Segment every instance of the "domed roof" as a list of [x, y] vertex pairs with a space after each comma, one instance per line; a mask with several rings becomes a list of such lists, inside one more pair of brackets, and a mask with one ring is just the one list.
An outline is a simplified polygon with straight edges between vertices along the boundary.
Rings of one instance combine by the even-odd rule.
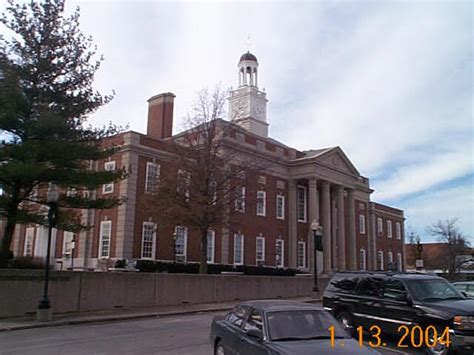
[[252, 54], [248, 51], [248, 52], [244, 54], [240, 57], [240, 61], [238, 62], [247, 61], [253, 61], [258, 62], [256, 56]]

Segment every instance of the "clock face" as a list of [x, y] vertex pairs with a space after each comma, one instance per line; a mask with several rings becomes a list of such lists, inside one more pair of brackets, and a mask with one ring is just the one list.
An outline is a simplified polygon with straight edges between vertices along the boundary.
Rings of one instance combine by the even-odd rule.
[[243, 99], [237, 100], [239, 101], [234, 102], [232, 112], [232, 119], [236, 119], [245, 117], [245, 116], [248, 111], [248, 100]]

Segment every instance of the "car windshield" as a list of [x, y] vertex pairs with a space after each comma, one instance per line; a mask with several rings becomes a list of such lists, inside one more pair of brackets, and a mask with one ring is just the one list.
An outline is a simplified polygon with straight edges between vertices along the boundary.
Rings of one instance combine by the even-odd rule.
[[430, 279], [428, 280], [412, 280], [407, 282], [409, 288], [413, 297], [419, 300], [428, 302], [433, 301], [439, 301], [460, 299], [464, 299], [465, 297], [449, 283], [447, 281], [440, 279]]
[[329, 327], [334, 326], [335, 332], [335, 338], [345, 338], [349, 337], [336, 320], [327, 311], [309, 310], [295, 310], [293, 311], [280, 311], [268, 312], [266, 316], [267, 320], [269, 337], [273, 341], [305, 340], [314, 339], [321, 339], [330, 338], [330, 334]]

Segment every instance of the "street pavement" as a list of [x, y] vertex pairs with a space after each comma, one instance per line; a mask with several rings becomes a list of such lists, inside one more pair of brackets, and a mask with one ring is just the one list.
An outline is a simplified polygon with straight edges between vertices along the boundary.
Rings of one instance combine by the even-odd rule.
[[[69, 325], [0, 332], [0, 355], [52, 355], [61, 354], [74, 355], [93, 354], [100, 355], [111, 354], [115, 355], [120, 354], [208, 355], [213, 353], [209, 341], [209, 329], [213, 317], [225, 312], [207, 312], [203, 313], [188, 314], [132, 320], [125, 320], [110, 322]], [[390, 355], [407, 354], [404, 352], [380, 348], [378, 350], [384, 354]], [[422, 353], [408, 352], [413, 355]]]

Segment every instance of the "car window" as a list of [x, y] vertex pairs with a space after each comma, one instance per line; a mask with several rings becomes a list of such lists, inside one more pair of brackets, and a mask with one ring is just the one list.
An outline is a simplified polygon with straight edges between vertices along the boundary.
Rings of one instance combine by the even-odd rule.
[[244, 328], [246, 331], [250, 329], [256, 329], [262, 331], [263, 331], [263, 322], [261, 313], [257, 310], [253, 309], [250, 313], [249, 317], [247, 321], [244, 326]]
[[463, 284], [457, 284], [455, 285], [454, 285], [457, 290], [460, 291], [464, 291], [464, 293], [467, 289], [467, 285]]
[[245, 316], [245, 308], [243, 307], [237, 307], [231, 312], [227, 315], [226, 320], [230, 323], [238, 327], [241, 327], [244, 322]]
[[404, 285], [401, 281], [394, 279], [385, 279], [383, 285], [383, 296], [386, 298], [396, 300], [401, 300], [406, 299], [407, 295], [407, 291]]
[[411, 295], [417, 299], [428, 302], [432, 301], [436, 301], [452, 299], [463, 299], [465, 298], [454, 286], [443, 279], [422, 279], [420, 280], [411, 280], [407, 281], [408, 286], [410, 290]]
[[468, 285], [468, 286], [465, 292], [466, 292], [466, 294], [470, 297], [474, 297], [474, 285]]
[[336, 337], [349, 337], [349, 335], [343, 330], [339, 324], [328, 312], [324, 311], [308, 309], [308, 310], [274, 311], [266, 314], [269, 336], [274, 341], [282, 340], [287, 338], [310, 339], [314, 337], [330, 337], [330, 333], [329, 328], [333, 326]]
[[356, 288], [359, 278], [352, 275], [347, 275], [342, 274], [338, 275], [335, 275], [331, 280], [328, 287], [328, 290], [334, 291], [345, 292], [353, 292]]
[[381, 297], [383, 293], [383, 280], [380, 278], [372, 277], [368, 277], [361, 280], [358, 285], [358, 290], [357, 288], [358, 293], [364, 295], [377, 297]]

